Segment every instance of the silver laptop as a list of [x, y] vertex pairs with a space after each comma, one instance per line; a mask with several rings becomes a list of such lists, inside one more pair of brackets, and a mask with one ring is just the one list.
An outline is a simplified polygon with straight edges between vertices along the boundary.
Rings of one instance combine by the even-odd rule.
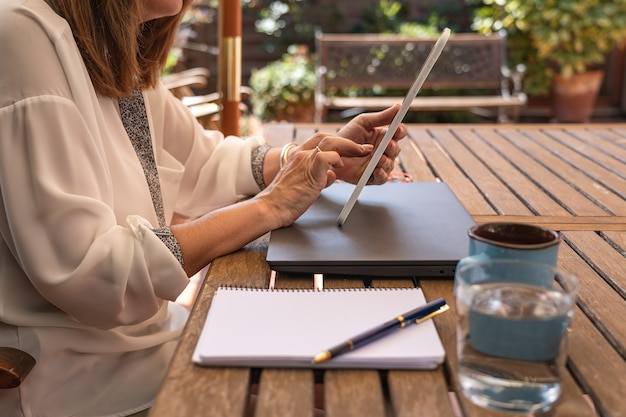
[[389, 183], [364, 187], [349, 217], [341, 227], [337, 226], [337, 216], [354, 188], [354, 184], [336, 183], [325, 189], [313, 205], [291, 226], [272, 231], [266, 259], [272, 269], [285, 272], [360, 275], [386, 277], [409, 276], [438, 278], [454, 276], [455, 267], [459, 259], [468, 255], [468, 230], [475, 222], [446, 184], [438, 182], [404, 183]]

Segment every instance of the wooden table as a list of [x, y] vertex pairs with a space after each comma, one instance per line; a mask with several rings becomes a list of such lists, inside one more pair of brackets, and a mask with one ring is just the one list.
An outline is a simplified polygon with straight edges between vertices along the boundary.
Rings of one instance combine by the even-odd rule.
[[[477, 222], [510, 221], [538, 224], [563, 232], [563, 243], [559, 252], [559, 265], [579, 277], [581, 288], [569, 344], [569, 359], [561, 399], [550, 416], [626, 416], [626, 124], [609, 125], [492, 125], [410, 126], [410, 139], [403, 141], [399, 169], [416, 181], [446, 181]], [[452, 310], [434, 319], [447, 353], [445, 364], [434, 371], [314, 370], [226, 368], [201, 368], [192, 365], [190, 358], [216, 288], [220, 285], [287, 288], [313, 288], [313, 277], [305, 275], [272, 274], [265, 261], [267, 235], [238, 252], [215, 260], [212, 264], [150, 416], [315, 416], [315, 406], [323, 407], [327, 417], [344, 416], [510, 416], [476, 407], [457, 392], [455, 337], [456, 313], [453, 300], [451, 280], [406, 278], [389, 280], [369, 277], [326, 276], [324, 288], [421, 286], [428, 300], [441, 296], [451, 303]], [[336, 125], [321, 126], [276, 124], [266, 127], [268, 142], [279, 145], [291, 141], [301, 141], [317, 130], [335, 131]]]

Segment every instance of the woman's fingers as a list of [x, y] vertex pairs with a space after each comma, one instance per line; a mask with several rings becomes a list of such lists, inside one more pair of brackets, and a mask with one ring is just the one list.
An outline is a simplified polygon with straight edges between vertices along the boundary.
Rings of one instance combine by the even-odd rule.
[[[323, 152], [333, 151], [342, 156], [353, 157], [367, 156], [371, 153], [374, 147], [370, 144], [364, 144], [356, 143], [350, 139], [338, 136], [325, 135], [321, 137], [316, 135], [317, 136], [312, 137], [310, 143], [309, 141], [303, 144], [301, 148], [306, 149], [313, 147], [313, 142], [317, 145], [312, 149], [316, 148]], [[316, 142], [315, 139], [319, 139]]]

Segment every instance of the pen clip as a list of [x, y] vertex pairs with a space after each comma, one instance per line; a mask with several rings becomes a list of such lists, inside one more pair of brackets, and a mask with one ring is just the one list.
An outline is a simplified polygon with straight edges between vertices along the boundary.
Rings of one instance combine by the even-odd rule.
[[418, 324], [444, 312], [450, 309], [449, 305], [445, 304], [438, 309], [425, 316], [415, 320], [415, 324]]

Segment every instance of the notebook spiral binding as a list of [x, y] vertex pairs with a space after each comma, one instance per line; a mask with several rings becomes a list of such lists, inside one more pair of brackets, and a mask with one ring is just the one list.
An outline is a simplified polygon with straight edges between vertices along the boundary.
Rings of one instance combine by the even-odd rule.
[[261, 292], [288, 292], [292, 293], [297, 292], [349, 292], [372, 291], [378, 291], [382, 292], [397, 291], [415, 290], [415, 287], [380, 288], [372, 287], [348, 288], [326, 288], [322, 289], [304, 288], [300, 289], [274, 288], [266, 288], [242, 286], [220, 285], [218, 289], [237, 291], [248, 291], [252, 292], [256, 291]]

